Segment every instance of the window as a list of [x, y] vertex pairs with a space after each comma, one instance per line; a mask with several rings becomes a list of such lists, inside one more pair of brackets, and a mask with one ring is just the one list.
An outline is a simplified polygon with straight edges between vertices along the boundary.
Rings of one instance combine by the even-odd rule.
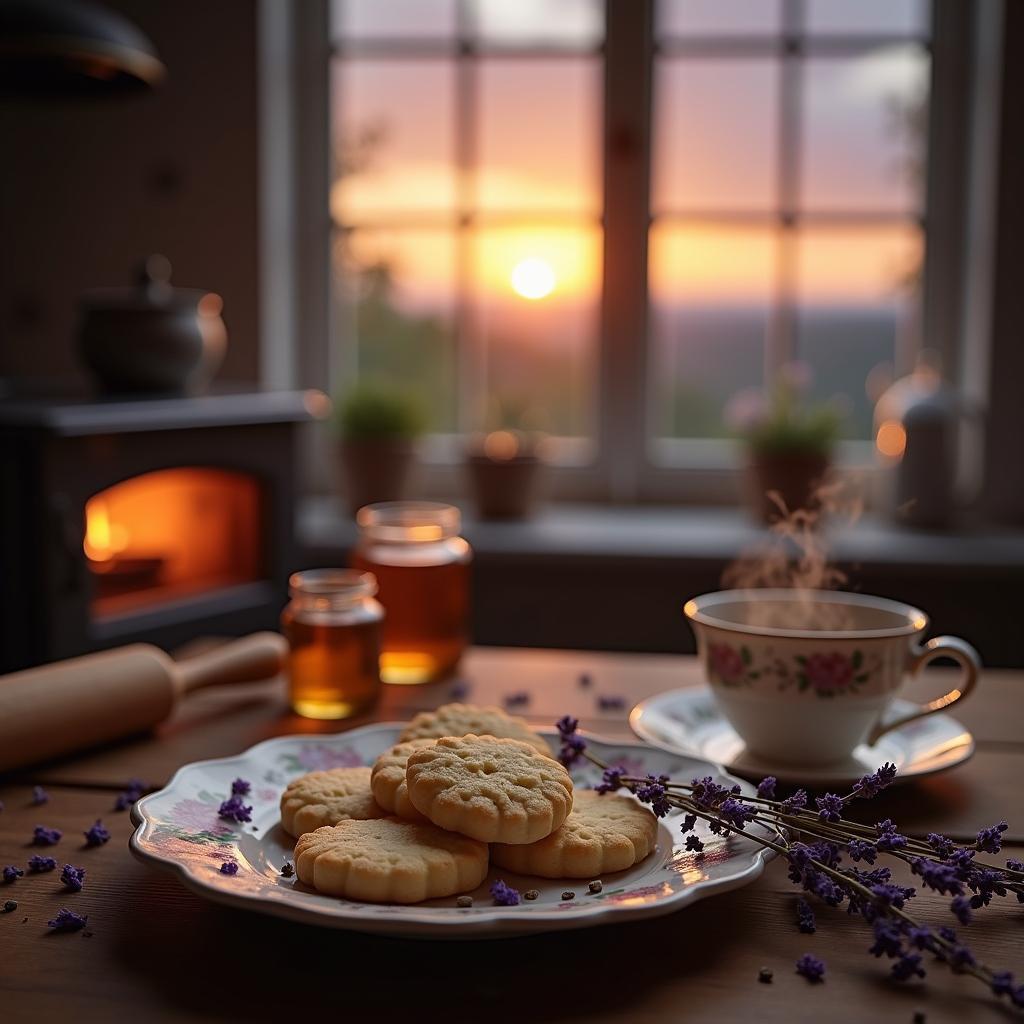
[[340, 0], [333, 5], [332, 130], [333, 181], [330, 200], [334, 231], [332, 257], [343, 319], [339, 374], [344, 380], [366, 379], [415, 394], [427, 412], [430, 431], [439, 438], [508, 426], [542, 431], [553, 439], [556, 457], [584, 462], [592, 454], [595, 435], [601, 277], [601, 45], [605, 27], [599, 0], [550, 0], [411, 3]]
[[625, 499], [682, 496], [694, 470], [724, 474], [735, 462], [722, 412], [731, 396], [744, 387], [761, 386], [786, 362], [799, 359], [813, 368], [817, 396], [842, 396], [851, 440], [870, 437], [869, 384], [909, 368], [920, 343], [922, 277], [925, 268], [931, 7], [927, 0], [634, 0], [332, 0], [329, 21], [330, 266], [335, 315], [323, 373], [335, 387], [370, 378], [420, 395], [431, 422], [430, 456], [445, 487], [465, 434], [509, 425], [544, 431], [563, 494]]

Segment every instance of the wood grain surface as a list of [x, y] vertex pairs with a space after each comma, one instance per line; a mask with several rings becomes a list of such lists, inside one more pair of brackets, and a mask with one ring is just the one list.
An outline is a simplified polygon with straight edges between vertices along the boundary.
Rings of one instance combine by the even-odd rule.
[[[313, 928], [213, 905], [188, 891], [170, 876], [137, 862], [128, 852], [129, 815], [113, 811], [116, 792], [132, 776], [159, 786], [185, 761], [233, 754], [268, 736], [303, 730], [336, 731], [287, 714], [281, 681], [197, 694], [155, 733], [0, 780], [0, 865], [25, 863], [33, 827], [40, 823], [66, 832], [53, 856], [86, 868], [86, 887], [78, 894], [63, 893], [56, 875], [28, 876], [0, 889], [0, 900], [17, 899], [17, 911], [0, 915], [0, 1022], [338, 1019], [344, 1022], [411, 1021], [737, 1021], [909, 1022], [917, 1010], [933, 1022], [1020, 1020], [974, 981], [935, 967], [924, 981], [900, 986], [887, 980], [887, 965], [866, 954], [871, 940], [865, 925], [822, 907], [815, 936], [800, 935], [795, 926], [794, 891], [777, 861], [748, 888], [706, 900], [669, 917], [634, 924], [489, 942], [449, 943], [397, 940]], [[965, 838], [1000, 817], [1009, 819], [1015, 843], [1005, 856], [1024, 856], [1024, 737], [1024, 673], [986, 672], [976, 696], [956, 711], [978, 740], [977, 756], [954, 771], [896, 789], [872, 806], [872, 814], [890, 815], [909, 831], [941, 830]], [[460, 677], [474, 703], [500, 703], [507, 694], [527, 691], [531, 702], [519, 712], [541, 725], [572, 712], [593, 732], [626, 739], [628, 708], [639, 699], [672, 687], [699, 684], [697, 665], [684, 657], [477, 649], [467, 655]], [[969, 932], [974, 952], [992, 964], [1024, 973], [1024, 908], [1009, 902], [985, 911]], [[451, 698], [450, 681], [424, 687], [388, 688], [374, 714], [353, 722], [399, 720]], [[88, 934], [50, 935], [45, 923], [63, 905], [89, 915]], [[827, 983], [812, 987], [793, 973], [793, 962], [810, 951], [828, 962]], [[85, 849], [80, 835], [99, 816], [113, 833], [110, 843]], [[49, 790], [50, 802], [33, 807], [30, 787], [40, 782]], [[597, 696], [623, 696], [623, 710], [599, 710]], [[762, 965], [775, 972], [770, 986], [756, 980]], [[922, 694], [942, 679], [920, 683]]]

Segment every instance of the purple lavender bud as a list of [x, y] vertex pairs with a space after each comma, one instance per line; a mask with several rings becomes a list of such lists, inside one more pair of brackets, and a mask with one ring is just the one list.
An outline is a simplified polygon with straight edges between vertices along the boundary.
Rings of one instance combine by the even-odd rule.
[[799, 897], [796, 904], [797, 910], [797, 918], [798, 928], [801, 933], [812, 934], [816, 931], [816, 923], [814, 914], [812, 908], [803, 897]]
[[808, 799], [808, 796], [805, 790], [799, 789], [789, 797], [783, 800], [781, 806], [782, 812], [786, 814], [792, 815], [806, 807]]
[[503, 906], [517, 906], [520, 902], [520, 895], [518, 891], [511, 887], [501, 880], [497, 880], [492, 885], [490, 889], [490, 893], [496, 905]]
[[581, 759], [586, 748], [586, 741], [578, 735], [568, 735], [562, 737], [558, 758], [565, 768], [571, 767]]
[[1013, 859], [1008, 859], [1006, 862], [1006, 867], [1013, 871], [1024, 872], [1024, 861]]
[[823, 796], [816, 799], [816, 805], [819, 810], [818, 816], [820, 820], [830, 823], [839, 823], [842, 819], [843, 802], [841, 797], [835, 794], [828, 793]]
[[981, 851], [994, 854], [999, 852], [1001, 847], [1001, 833], [1007, 830], [1008, 826], [1007, 821], [1001, 821], [995, 825], [983, 829], [978, 832], [976, 844], [977, 849]]
[[93, 825], [84, 833], [86, 845], [91, 847], [100, 846], [108, 842], [111, 837], [110, 832], [103, 825], [101, 820], [97, 819]]
[[47, 792], [42, 786], [37, 785], [33, 787], [31, 803], [36, 806], [44, 804], [48, 802], [49, 796]]
[[932, 935], [930, 929], [924, 926], [909, 926], [907, 929], [907, 939], [912, 946], [918, 949], [928, 949], [932, 948]]
[[51, 871], [56, 869], [57, 865], [56, 859], [47, 856], [37, 855], [32, 855], [28, 861], [29, 873], [42, 873]]
[[232, 876], [236, 875], [238, 871], [238, 864], [230, 861], [225, 861], [220, 866], [220, 873], [225, 875]]
[[36, 826], [33, 833], [32, 844], [37, 846], [56, 845], [62, 837], [62, 831], [58, 829], [50, 829], [43, 826]]
[[848, 842], [846, 848], [851, 858], [855, 862], [863, 861], [869, 864], [874, 864], [877, 856], [877, 847], [870, 841], [854, 838]]
[[901, 981], [906, 981], [916, 976], [924, 977], [926, 973], [921, 964], [922, 959], [920, 953], [903, 953], [892, 966], [891, 974], [894, 979]]
[[853, 787], [852, 795], [859, 798], [872, 798], [892, 784], [895, 779], [897, 772], [896, 765], [887, 762], [876, 771], [861, 778]]
[[757, 794], [759, 798], [770, 800], [775, 799], [777, 781], [775, 777], [771, 776], [767, 776], [760, 781], [757, 787]]
[[555, 724], [560, 735], [564, 738], [568, 737], [574, 734], [578, 728], [578, 719], [567, 715], [559, 719]]
[[9, 884], [13, 882], [24, 875], [24, 871], [15, 865], [5, 866], [2, 870], [2, 876], [4, 884]]
[[692, 831], [696, 826], [698, 820], [696, 815], [692, 813], [688, 813], [684, 817], [680, 828], [681, 832], [686, 833]]
[[809, 954], [805, 954], [797, 960], [795, 965], [796, 973], [802, 976], [808, 981], [812, 983], [816, 983], [821, 982], [824, 978], [826, 967], [825, 962]]
[[519, 691], [506, 695], [503, 699], [504, 707], [511, 708], [527, 706], [531, 700], [531, 695], [526, 691]]
[[603, 711], [620, 710], [625, 707], [626, 701], [624, 697], [616, 695], [600, 695], [597, 699], [598, 708]]
[[669, 812], [671, 808], [667, 798], [667, 791], [665, 784], [670, 780], [666, 775], [656, 776], [649, 774], [646, 782], [637, 786], [634, 793], [640, 801], [649, 804], [656, 817], [665, 817]]
[[957, 869], [951, 865], [939, 863], [926, 858], [915, 858], [910, 861], [913, 873], [920, 876], [925, 886], [941, 894], [960, 895], [963, 891]]
[[587, 689], [592, 685], [592, 676], [588, 673], [584, 672], [579, 675], [578, 680], [578, 684], [580, 688]]
[[60, 880], [70, 891], [77, 892], [81, 891], [84, 885], [85, 869], [69, 864], [65, 864], [60, 875]]
[[240, 797], [249, 795], [251, 788], [250, 782], [241, 778], [237, 778], [232, 782], [231, 789], [231, 795]]
[[613, 766], [604, 770], [601, 783], [594, 787], [597, 792], [602, 794], [610, 792], [615, 792], [623, 786], [622, 777], [626, 773], [626, 769], [621, 766]]
[[702, 852], [704, 849], [704, 843], [693, 833], [687, 835], [685, 843], [685, 850], [693, 852]]
[[946, 859], [952, 855], [956, 848], [955, 843], [951, 840], [937, 833], [929, 833], [926, 837], [926, 841], [932, 848], [940, 859]]
[[57, 931], [66, 931], [73, 932], [84, 928], [88, 920], [88, 916], [80, 915], [66, 908], [61, 908], [58, 912], [56, 917], [48, 922], [48, 927]]
[[233, 796], [221, 803], [218, 810], [218, 814], [220, 818], [233, 821], [240, 823], [244, 822], [248, 822], [252, 820], [251, 812], [253, 807], [244, 805], [240, 796]]
[[876, 919], [872, 924], [872, 928], [875, 940], [873, 945], [869, 948], [869, 952], [876, 957], [886, 956], [892, 958], [901, 955], [903, 944], [903, 936], [900, 926], [897, 921], [887, 916], [883, 916]]
[[961, 895], [955, 897], [950, 904], [950, 910], [962, 925], [966, 925], [970, 924], [972, 917], [970, 906], [970, 900], [965, 896]]

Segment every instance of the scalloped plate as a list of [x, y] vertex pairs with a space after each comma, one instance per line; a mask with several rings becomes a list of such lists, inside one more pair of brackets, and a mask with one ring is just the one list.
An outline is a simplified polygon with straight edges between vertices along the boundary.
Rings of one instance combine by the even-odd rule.
[[[603, 892], [591, 895], [587, 879], [549, 881], [494, 868], [473, 895], [472, 908], [456, 908], [454, 896], [409, 906], [365, 903], [322, 895], [279, 871], [292, 857], [293, 841], [280, 829], [278, 804], [281, 791], [293, 777], [318, 769], [372, 763], [379, 754], [396, 743], [402, 724], [386, 723], [362, 727], [333, 736], [286, 736], [262, 742], [239, 756], [193, 763], [180, 768], [167, 787], [140, 800], [131, 811], [137, 827], [129, 843], [135, 856], [175, 873], [191, 890], [218, 902], [318, 925], [409, 937], [448, 938], [498, 937], [624, 921], [668, 913], [711, 894], [743, 886], [760, 876], [771, 853], [744, 836], [714, 837], [700, 825], [697, 831], [707, 847], [700, 856], [683, 850], [678, 811], [661, 820], [657, 850], [631, 869], [603, 876]], [[623, 763], [633, 774], [662, 773], [681, 778], [709, 775], [754, 792], [707, 761], [671, 754], [646, 745], [615, 743], [588, 736], [591, 749], [607, 763]], [[217, 810], [237, 776], [252, 782], [253, 822], [238, 826], [218, 819]], [[540, 898], [514, 907], [496, 907], [488, 889], [498, 876], [521, 891], [536, 888]], [[587, 787], [600, 780], [600, 772], [589, 763], [572, 772], [575, 784]], [[233, 877], [219, 872], [225, 859], [239, 864]], [[576, 892], [572, 900], [561, 899], [566, 888]]]

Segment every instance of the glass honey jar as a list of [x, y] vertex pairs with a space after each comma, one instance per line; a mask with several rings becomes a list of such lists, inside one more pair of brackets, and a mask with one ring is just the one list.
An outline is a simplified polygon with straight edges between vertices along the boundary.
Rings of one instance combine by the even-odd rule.
[[444, 676], [456, 666], [468, 641], [470, 546], [459, 534], [461, 522], [459, 510], [451, 505], [428, 502], [388, 502], [364, 506], [357, 514], [359, 538], [353, 561], [357, 569], [372, 572], [378, 579], [380, 600], [387, 612], [382, 631], [381, 676], [384, 682], [398, 684], [421, 684]]
[[378, 583], [371, 573], [344, 569], [320, 569], [294, 573], [289, 580], [291, 601], [281, 614], [281, 629], [289, 644], [287, 669], [291, 707], [302, 716], [319, 719], [343, 719], [359, 713], [376, 702], [380, 692], [379, 654], [381, 625], [385, 616], [384, 609], [374, 597]]

